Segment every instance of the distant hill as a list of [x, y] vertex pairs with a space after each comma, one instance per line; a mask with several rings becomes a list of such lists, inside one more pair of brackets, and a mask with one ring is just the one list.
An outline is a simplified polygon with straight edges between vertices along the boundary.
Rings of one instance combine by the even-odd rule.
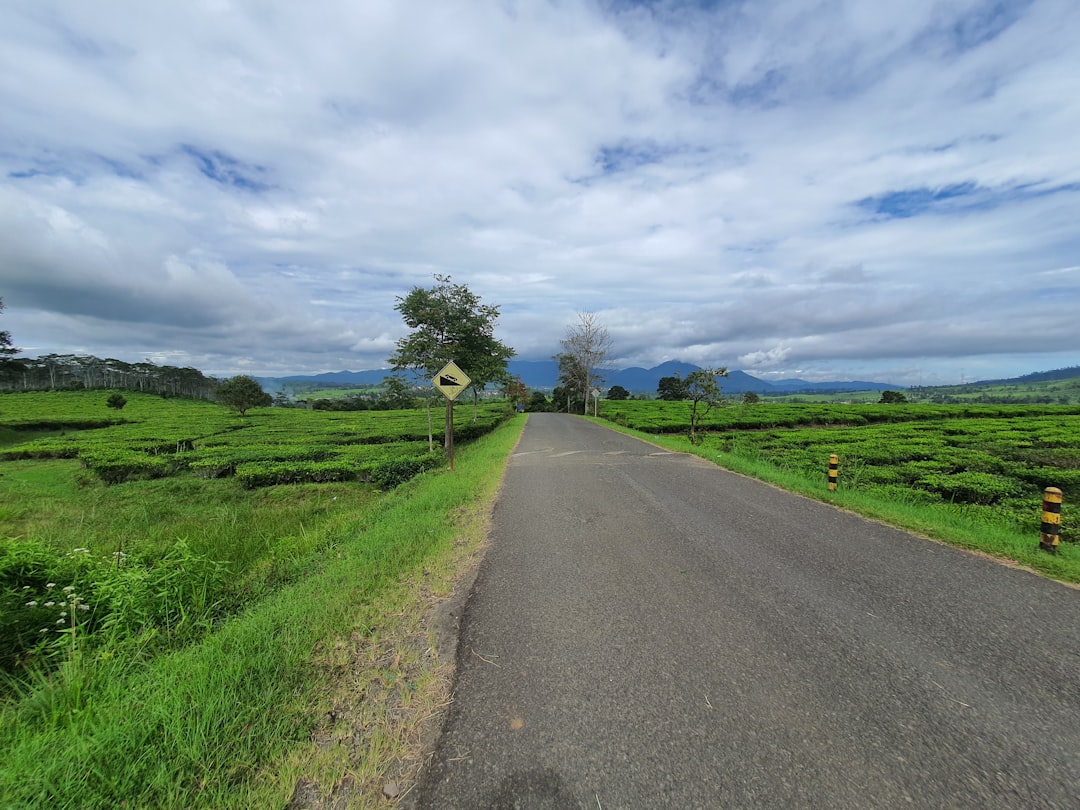
[[1028, 383], [1064, 380], [1080, 377], [1080, 366], [1073, 366], [1054, 370], [1033, 373], [1013, 378], [986, 380], [976, 382], [968, 385], [994, 385]]
[[[899, 389], [905, 387], [887, 383], [860, 381], [833, 381], [812, 383], [796, 379], [768, 382], [739, 370], [732, 370], [720, 385], [727, 394], [756, 393], [795, 393], [804, 391], [835, 392]], [[619, 384], [632, 393], [655, 394], [660, 378], [677, 375], [684, 376], [700, 367], [677, 361], [668, 361], [652, 368], [635, 367], [604, 371], [604, 390]], [[344, 387], [379, 383], [392, 372], [391, 368], [375, 370], [330, 372], [314, 375], [300, 375], [278, 378], [259, 378], [266, 390], [275, 391], [291, 384], [300, 385], [324, 384], [328, 387]], [[558, 385], [558, 364], [554, 361], [536, 361], [512, 360], [507, 364], [510, 375], [518, 377], [530, 388], [550, 390]]]

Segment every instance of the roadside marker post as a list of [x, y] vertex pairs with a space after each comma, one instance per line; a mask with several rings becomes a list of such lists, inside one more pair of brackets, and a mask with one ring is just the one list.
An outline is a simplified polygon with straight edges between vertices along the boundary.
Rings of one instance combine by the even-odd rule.
[[1044, 491], [1041, 526], [1040, 549], [1052, 553], [1057, 552], [1060, 541], [1061, 510], [1063, 499], [1063, 493], [1058, 487], [1047, 487]]
[[835, 453], [829, 456], [828, 477], [828, 487], [829, 491], [834, 491], [837, 489], [838, 471], [838, 457]]
[[452, 360], [435, 375], [431, 384], [442, 393], [446, 400], [446, 418], [447, 446], [450, 463], [450, 470], [454, 471], [454, 443], [453, 406], [454, 401], [472, 381]]

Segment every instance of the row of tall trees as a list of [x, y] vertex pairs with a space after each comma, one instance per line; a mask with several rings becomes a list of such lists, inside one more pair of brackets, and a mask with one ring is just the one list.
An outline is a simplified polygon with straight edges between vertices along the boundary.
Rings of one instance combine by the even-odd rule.
[[194, 368], [159, 365], [149, 361], [132, 363], [110, 358], [104, 359], [87, 355], [65, 354], [51, 354], [35, 358], [21, 358], [8, 364], [0, 375], [0, 390], [15, 391], [77, 389], [118, 389], [206, 399], [214, 399], [218, 381]]

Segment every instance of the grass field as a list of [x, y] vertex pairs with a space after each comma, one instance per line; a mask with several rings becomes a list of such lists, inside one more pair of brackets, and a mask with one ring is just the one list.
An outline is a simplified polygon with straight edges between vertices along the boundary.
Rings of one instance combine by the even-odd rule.
[[[102, 392], [0, 396], [4, 458], [0, 465], [0, 638], [3, 661], [0, 706], [0, 807], [283, 807], [297, 790], [352, 791], [359, 806], [381, 800], [382, 778], [409, 773], [402, 763], [417, 725], [441, 693], [427, 639], [415, 640], [418, 596], [447, 586], [461, 538], [471, 532], [473, 509], [492, 493], [521, 422], [506, 422], [508, 407], [489, 406], [474, 425], [470, 407], [459, 416], [463, 433], [484, 437], [460, 444], [457, 470], [451, 475], [443, 465], [386, 489], [355, 476], [349, 480], [246, 487], [235, 474], [201, 475], [195, 463], [219, 452], [249, 459], [272, 448], [317, 447], [362, 469], [364, 448], [381, 451], [419, 441], [427, 454], [425, 412], [330, 413], [268, 409], [243, 420], [207, 403], [128, 395], [129, 405], [119, 414], [106, 411]], [[325, 731], [328, 704], [342, 691], [342, 655], [359, 668], [344, 679], [367, 714], [351, 715], [372, 745], [329, 756], [314, 738]], [[86, 458], [109, 449], [165, 459], [167, 471], [158, 477], [140, 472], [109, 484]], [[399, 652], [385, 654], [396, 637], [403, 639]]]

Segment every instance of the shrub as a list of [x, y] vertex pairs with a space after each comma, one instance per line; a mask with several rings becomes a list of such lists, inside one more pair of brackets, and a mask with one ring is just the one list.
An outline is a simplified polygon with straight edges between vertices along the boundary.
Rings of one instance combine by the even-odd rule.
[[975, 472], [959, 472], [951, 474], [934, 474], [925, 476], [917, 481], [916, 485], [922, 488], [940, 493], [944, 499], [959, 502], [986, 505], [992, 504], [1009, 497], [1019, 494], [1021, 487], [1014, 481], [994, 474]]
[[422, 472], [435, 467], [442, 461], [442, 454], [435, 452], [416, 458], [394, 459], [379, 463], [372, 468], [370, 474], [370, 480], [382, 489], [391, 489], [409, 480]]

